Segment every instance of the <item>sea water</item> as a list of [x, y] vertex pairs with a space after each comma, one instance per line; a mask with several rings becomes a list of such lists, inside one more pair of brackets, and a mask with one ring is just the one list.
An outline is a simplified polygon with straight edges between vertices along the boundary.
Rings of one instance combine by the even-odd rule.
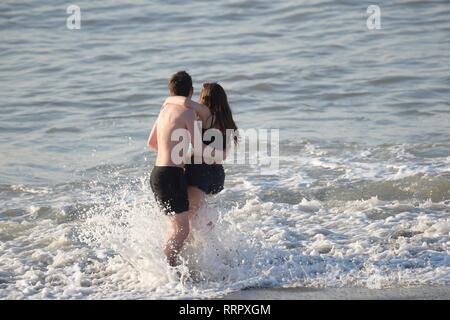
[[[77, 1], [81, 14], [81, 30], [67, 30], [67, 3], [63, 1], [3, 1], [0, 5], [0, 84], [0, 298], [92, 299], [99, 298], [210, 298], [251, 287], [346, 287], [379, 288], [444, 285], [450, 284], [449, 234], [450, 230], [450, 55], [450, 4], [446, 1], [377, 1], [381, 11], [381, 29], [368, 30], [366, 8], [374, 3], [363, 1], [193, 1], [143, 1]], [[170, 224], [157, 208], [147, 180], [156, 155], [145, 148], [147, 135], [167, 94], [167, 79], [173, 72], [185, 69], [193, 76], [196, 99], [203, 81], [219, 81], [227, 92], [237, 125], [242, 128], [280, 129], [279, 171], [264, 175], [258, 165], [226, 163], [226, 190], [211, 198], [195, 222], [188, 242], [181, 254], [182, 265], [175, 271], [166, 265], [162, 250]]]

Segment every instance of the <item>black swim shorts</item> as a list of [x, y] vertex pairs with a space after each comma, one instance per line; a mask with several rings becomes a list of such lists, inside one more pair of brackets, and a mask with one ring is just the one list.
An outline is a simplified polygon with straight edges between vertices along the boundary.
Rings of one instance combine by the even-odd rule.
[[185, 177], [183, 168], [171, 166], [155, 166], [152, 171], [150, 179], [150, 185], [157, 201], [166, 214], [188, 212], [189, 206], [186, 178]]
[[225, 174], [223, 166], [220, 164], [206, 164], [187, 164], [185, 167], [185, 173], [188, 186], [193, 186], [197, 187], [201, 190], [207, 194], [215, 194], [223, 190], [224, 186]]

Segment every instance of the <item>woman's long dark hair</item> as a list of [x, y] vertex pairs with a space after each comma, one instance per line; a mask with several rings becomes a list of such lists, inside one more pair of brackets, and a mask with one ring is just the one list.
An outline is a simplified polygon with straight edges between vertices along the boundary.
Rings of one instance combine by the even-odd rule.
[[210, 110], [212, 117], [212, 122], [211, 126], [220, 130], [226, 139], [226, 130], [229, 129], [235, 130], [233, 132], [233, 139], [235, 144], [239, 143], [238, 142], [237, 127], [233, 118], [232, 114], [225, 91], [220, 84], [215, 82], [211, 83], [204, 83], [203, 88], [200, 94], [200, 103], [207, 106]]

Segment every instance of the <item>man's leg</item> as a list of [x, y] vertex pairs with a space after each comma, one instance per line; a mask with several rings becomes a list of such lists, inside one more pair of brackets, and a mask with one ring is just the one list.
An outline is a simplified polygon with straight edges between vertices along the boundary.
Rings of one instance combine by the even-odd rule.
[[189, 215], [190, 221], [193, 221], [197, 214], [199, 209], [205, 204], [205, 193], [201, 190], [198, 188], [193, 186], [189, 186], [188, 188], [189, 208]]
[[177, 265], [177, 257], [183, 245], [185, 240], [189, 234], [189, 211], [184, 212], [176, 214], [170, 217], [173, 229], [172, 234], [168, 240], [165, 247], [164, 252], [167, 258], [169, 265], [173, 267]]

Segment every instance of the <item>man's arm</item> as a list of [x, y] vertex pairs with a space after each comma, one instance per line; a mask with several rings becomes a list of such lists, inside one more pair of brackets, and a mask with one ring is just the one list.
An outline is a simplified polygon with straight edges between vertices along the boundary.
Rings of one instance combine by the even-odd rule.
[[157, 136], [157, 127], [159, 116], [152, 128], [148, 139], [147, 146], [151, 149], [158, 151]]

